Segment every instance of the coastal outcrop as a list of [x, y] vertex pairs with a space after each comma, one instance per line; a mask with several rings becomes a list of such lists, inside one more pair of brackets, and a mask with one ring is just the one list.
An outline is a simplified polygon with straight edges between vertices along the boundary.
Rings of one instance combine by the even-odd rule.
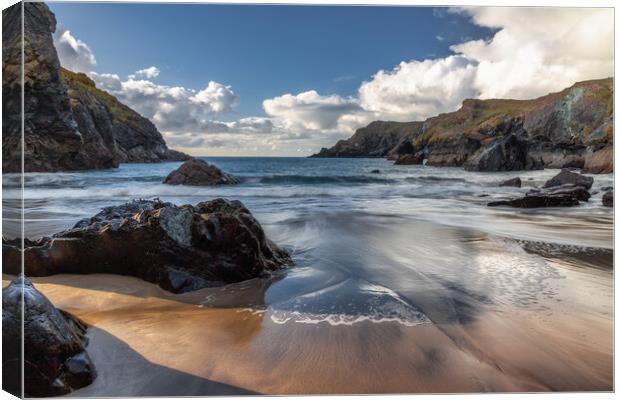
[[[21, 396], [21, 381], [22, 361], [24, 365], [24, 396], [29, 397], [42, 397], [59, 396], [88, 385], [96, 378], [96, 371], [85, 348], [88, 340], [86, 336], [87, 326], [78, 319], [58, 309], [24, 277], [20, 276], [9, 284], [2, 292], [3, 318], [3, 388], [17, 396]], [[21, 347], [22, 338], [24, 351], [22, 360]], [[22, 293], [24, 302], [22, 308]]]
[[569, 207], [579, 205], [579, 201], [586, 201], [590, 198], [590, 194], [583, 186], [565, 185], [556, 187], [540, 189], [533, 189], [524, 196], [519, 198], [489, 202], [488, 206], [492, 207], [499, 206], [508, 206], [518, 208], [560, 207]]
[[[187, 159], [188, 155], [168, 149], [162, 136], [152, 123], [121, 103], [108, 93], [96, 88], [94, 82], [83, 74], [77, 74], [61, 68], [52, 37], [56, 27], [56, 18], [45, 3], [39, 2], [24, 2], [24, 148], [24, 170], [39, 172], [108, 168], [117, 167], [120, 162], [152, 162]], [[21, 49], [22, 45], [21, 22], [21, 2], [3, 11], [3, 172], [21, 172]]]
[[358, 129], [352, 137], [346, 140], [340, 140], [331, 149], [322, 148], [320, 152], [312, 156], [316, 158], [327, 157], [384, 157], [408, 135], [414, 134], [420, 131], [422, 123], [416, 122], [403, 123], [397, 122], [376, 121], [363, 128]]
[[[546, 168], [580, 168], [589, 173], [613, 173], [613, 78], [580, 82], [559, 92], [529, 100], [491, 99], [486, 100], [466, 99], [459, 110], [415, 122], [397, 122], [377, 121], [364, 128], [360, 128], [350, 139], [340, 141], [331, 149], [323, 149], [315, 157], [345, 157], [353, 154], [357, 157], [369, 157], [384, 156], [401, 164], [418, 164], [421, 157], [426, 165], [443, 166], [462, 166], [469, 170], [490, 171], [528, 170]], [[379, 140], [386, 137], [401, 140], [390, 149], [386, 150], [389, 141]]]
[[240, 183], [238, 179], [230, 175], [223, 172], [218, 168], [203, 160], [197, 159], [190, 159], [182, 164], [179, 168], [173, 171], [164, 179], [163, 183], [173, 185], [184, 185], [203, 186], [229, 184], [235, 184]]
[[[532, 188], [526, 195], [522, 197], [506, 200], [495, 201], [488, 203], [488, 206], [508, 206], [520, 208], [559, 207], [567, 207], [579, 205], [579, 201], [588, 201], [592, 195], [588, 191], [592, 186], [593, 182], [593, 178], [564, 169], [562, 171], [550, 179], [540, 188]], [[504, 182], [499, 186], [512, 186], [508, 183], [517, 183], [514, 180]], [[519, 178], [514, 178], [518, 180], [518, 187], [522, 186]]]
[[[25, 273], [30, 276], [44, 276], [60, 273], [109, 273], [135, 276], [158, 285], [167, 290], [178, 293], [250, 279], [292, 264], [289, 254], [268, 239], [259, 223], [241, 202], [216, 199], [194, 205], [179, 206], [157, 200], [138, 200], [118, 206], [105, 208], [95, 216], [79, 221], [73, 228], [33, 242], [28, 241], [24, 250], [24, 263]], [[19, 272], [19, 247], [5, 239], [3, 243], [3, 257], [4, 271], [8, 273]]]

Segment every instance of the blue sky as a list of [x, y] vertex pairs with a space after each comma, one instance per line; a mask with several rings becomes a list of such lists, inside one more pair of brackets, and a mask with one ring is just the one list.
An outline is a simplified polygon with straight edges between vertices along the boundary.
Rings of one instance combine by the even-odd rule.
[[470, 24], [467, 16], [446, 13], [430, 7], [246, 6], [223, 5], [177, 4], [49, 3], [59, 22], [63, 24], [77, 37], [86, 42], [96, 55], [98, 71], [127, 75], [138, 69], [154, 65], [162, 71], [158, 81], [163, 84], [202, 88], [211, 80], [231, 85], [242, 98], [237, 109], [242, 115], [262, 115], [262, 100], [286, 93], [296, 93], [314, 89], [322, 93], [335, 93], [345, 96], [354, 95], [361, 82], [369, 79], [378, 70], [392, 68], [403, 60], [441, 57], [449, 54], [449, 45], [467, 39], [487, 38], [492, 31]]
[[[422, 7], [284, 6], [185, 4], [48, 3], [58, 22], [55, 42], [62, 66], [89, 74], [97, 84], [154, 122], [171, 146], [198, 155], [307, 155], [350, 135], [357, 129], [376, 119], [408, 121], [425, 119], [437, 113], [456, 110], [466, 97], [530, 98], [561, 89], [581, 80], [613, 76], [613, 9], [524, 8], [486, 7], [455, 9]], [[153, 73], [135, 72], [150, 67]]]

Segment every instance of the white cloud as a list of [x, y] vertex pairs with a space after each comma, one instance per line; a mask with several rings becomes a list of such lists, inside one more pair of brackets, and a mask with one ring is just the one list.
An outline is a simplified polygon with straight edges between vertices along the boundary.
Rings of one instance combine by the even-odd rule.
[[59, 24], [53, 35], [53, 40], [61, 65], [67, 69], [76, 72], [87, 72], [94, 71], [96, 66], [96, 60], [93, 53], [87, 44], [76, 38], [63, 25]]
[[343, 116], [364, 113], [357, 99], [353, 98], [346, 98], [336, 95], [323, 96], [312, 90], [294, 95], [288, 94], [265, 100], [263, 106], [265, 112], [284, 128], [293, 131], [325, 131], [342, 130]]
[[477, 92], [473, 84], [476, 76], [476, 67], [475, 63], [461, 56], [450, 56], [445, 58], [420, 61], [403, 62], [391, 71], [378, 71], [371, 80], [363, 83], [359, 89], [359, 95], [362, 107], [378, 114], [383, 119], [390, 119], [406, 121], [423, 119], [441, 112], [451, 111], [458, 107], [464, 98], [477, 96]]
[[152, 66], [147, 68], [141, 69], [137, 71], [133, 74], [128, 76], [130, 77], [128, 78], [134, 79], [138, 77], [144, 77], [150, 79], [157, 77], [160, 73], [160, 71], [156, 66]]
[[[87, 45], [62, 28], [53, 36], [63, 65], [70, 69], [89, 72], [98, 86], [112, 93], [125, 103], [153, 121], [172, 146], [188, 151], [197, 146], [215, 154], [241, 154], [301, 150], [310, 153], [350, 135], [354, 130], [376, 119], [407, 121], [424, 119], [439, 113], [456, 110], [465, 98], [532, 98], [565, 88], [578, 81], [613, 76], [613, 9], [476, 7], [438, 10], [438, 14], [445, 17], [449, 12], [467, 15], [477, 25], [495, 29], [495, 34], [487, 40], [461, 39], [461, 43], [451, 46], [452, 54], [446, 57], [404, 61], [390, 70], [380, 70], [360, 85], [356, 96], [345, 97], [334, 94], [319, 94], [316, 90], [278, 96], [262, 101], [266, 117], [248, 117], [226, 122], [224, 115], [233, 115], [240, 99], [231, 86], [211, 81], [202, 90], [157, 84], [151, 81], [161, 73], [155, 66], [138, 70], [123, 81], [118, 75], [92, 72], [96, 64], [94, 56]], [[333, 81], [339, 82], [351, 78], [343, 75]], [[443, 41], [444, 37], [437, 35], [436, 40]]]
[[439, 41], [444, 41], [445, 39], [444, 37], [440, 35], [436, 35], [435, 38]]

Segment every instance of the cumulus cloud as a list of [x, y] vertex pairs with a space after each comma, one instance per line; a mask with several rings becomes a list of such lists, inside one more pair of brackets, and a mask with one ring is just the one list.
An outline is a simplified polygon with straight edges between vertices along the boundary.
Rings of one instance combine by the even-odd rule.
[[63, 25], [59, 24], [53, 35], [53, 41], [56, 48], [61, 65], [69, 70], [77, 72], [87, 72], [94, 71], [96, 67], [96, 59], [93, 53], [87, 44], [73, 36], [70, 31], [66, 29]]
[[330, 131], [342, 129], [347, 120], [343, 120], [343, 116], [361, 114], [365, 112], [360, 105], [358, 100], [350, 97], [346, 98], [336, 95], [321, 96], [317, 91], [312, 90], [295, 95], [288, 94], [265, 100], [263, 106], [265, 112], [284, 128], [289, 130], [314, 131]]
[[141, 69], [137, 71], [133, 74], [128, 76], [130, 77], [128, 78], [134, 79], [138, 77], [144, 77], [150, 79], [157, 77], [160, 73], [160, 71], [156, 66], [152, 66], [147, 68]]
[[[493, 36], [484, 40], [463, 39], [450, 47], [452, 53], [446, 57], [404, 61], [390, 69], [378, 71], [361, 84], [355, 96], [347, 97], [311, 90], [296, 94], [288, 93], [262, 101], [265, 115], [229, 120], [239, 102], [239, 97], [231, 86], [212, 81], [202, 89], [161, 85], [152, 81], [161, 71], [153, 66], [139, 70], [124, 80], [117, 75], [93, 72], [97, 61], [88, 46], [62, 27], [55, 33], [54, 38], [62, 64], [69, 69], [88, 72], [98, 85], [154, 122], [172, 146], [178, 146], [187, 151], [193, 147], [205, 147], [232, 154], [236, 151], [259, 154], [281, 148], [310, 153], [349, 135], [356, 129], [376, 119], [404, 121], [421, 120], [440, 113], [456, 110], [465, 98], [532, 98], [565, 88], [578, 81], [613, 76], [613, 9], [476, 7], [438, 10], [436, 16], [447, 19], [452, 12], [466, 15], [476, 25], [493, 29]], [[344, 75], [333, 80], [337, 82], [350, 78]], [[436, 39], [441, 41], [445, 38], [438, 35]]]
[[464, 98], [475, 97], [479, 94], [474, 85], [476, 74], [476, 64], [464, 57], [455, 55], [444, 58], [420, 61], [403, 62], [391, 71], [378, 71], [371, 80], [363, 83], [358, 90], [361, 104], [364, 109], [372, 111], [380, 115], [385, 119], [405, 120], [415, 120], [422, 119], [441, 112], [451, 111], [458, 107]]

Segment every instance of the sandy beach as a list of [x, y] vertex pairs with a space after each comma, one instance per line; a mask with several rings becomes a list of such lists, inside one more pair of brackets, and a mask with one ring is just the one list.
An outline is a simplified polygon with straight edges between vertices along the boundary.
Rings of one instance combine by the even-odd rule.
[[[274, 322], [269, 308], [203, 306], [204, 300], [233, 293], [238, 302], [254, 304], [264, 296], [265, 285], [253, 281], [225, 289], [205, 289], [191, 293], [174, 295], [136, 278], [110, 275], [62, 275], [33, 279], [36, 287], [58, 307], [67, 310], [90, 324], [88, 350], [100, 374], [92, 385], [71, 394], [77, 396], [195, 395], [230, 394], [427, 393], [440, 392], [612, 390], [612, 283], [610, 271], [572, 268], [557, 264], [565, 277], [556, 289], [566, 293], [578, 281], [581, 289], [562, 302], [550, 301], [539, 304], [539, 310], [492, 306], [478, 312], [475, 320], [449, 323], [426, 322], [410, 327], [397, 322], [361, 322], [337, 325], [326, 323]], [[3, 284], [7, 284], [10, 276], [4, 276]]]

